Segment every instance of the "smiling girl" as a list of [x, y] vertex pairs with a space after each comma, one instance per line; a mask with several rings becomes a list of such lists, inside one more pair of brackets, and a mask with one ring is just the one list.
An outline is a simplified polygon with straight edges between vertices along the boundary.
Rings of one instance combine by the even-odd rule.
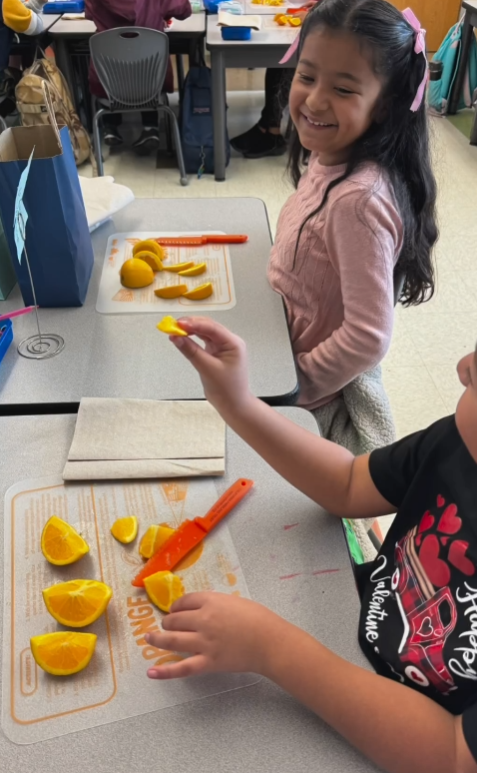
[[281, 211], [268, 270], [270, 285], [283, 296], [298, 370], [301, 406], [313, 410], [331, 401], [355, 378], [380, 363], [389, 346], [393, 327], [394, 276], [405, 275], [401, 302], [416, 305], [432, 295], [435, 282], [430, 252], [437, 238], [435, 215], [436, 186], [430, 164], [428, 128], [423, 96], [427, 73], [423, 34], [413, 14], [402, 14], [384, 0], [320, 0], [305, 18], [298, 45], [298, 62], [290, 93], [290, 113], [295, 127], [289, 166], [297, 189]]

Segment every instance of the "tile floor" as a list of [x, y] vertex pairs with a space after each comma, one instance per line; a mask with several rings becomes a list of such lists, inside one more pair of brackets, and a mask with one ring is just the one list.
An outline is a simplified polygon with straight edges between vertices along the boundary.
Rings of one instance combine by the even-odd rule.
[[[473, 348], [477, 339], [477, 229], [476, 225], [477, 199], [477, 148], [469, 146], [467, 139], [444, 119], [432, 119], [435, 166], [439, 188], [439, 215], [440, 237], [436, 252], [438, 276], [437, 293], [431, 301], [417, 308], [405, 309], [398, 307], [392, 346], [383, 364], [385, 382], [391, 401], [399, 436], [415, 431], [452, 412], [462, 391], [456, 375], [456, 363], [461, 356]], [[113, 175], [116, 181], [130, 186], [137, 197], [223, 197], [254, 196], [265, 200], [273, 230], [281, 207], [292, 190], [286, 176], [286, 157], [257, 160], [247, 160], [237, 156], [232, 157], [225, 182], [216, 183], [211, 175], [199, 180], [191, 176], [189, 187], [183, 188], [179, 185], [178, 172], [175, 167], [156, 169], [152, 158], [137, 158], [131, 151], [123, 150], [106, 159], [105, 173]], [[228, 92], [228, 124], [231, 137], [249, 128], [259, 115], [263, 97], [260, 91]], [[125, 128], [131, 137], [139, 129], [131, 125]], [[91, 170], [84, 166], [79, 174], [89, 175]]]

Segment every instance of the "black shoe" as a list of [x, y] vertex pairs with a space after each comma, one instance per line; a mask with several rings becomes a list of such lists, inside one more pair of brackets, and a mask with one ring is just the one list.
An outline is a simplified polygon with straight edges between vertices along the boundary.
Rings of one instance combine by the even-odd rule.
[[160, 144], [159, 130], [154, 127], [145, 127], [142, 132], [141, 137], [133, 143], [133, 147], [139, 156], [147, 155], [159, 148]]
[[107, 127], [104, 134], [104, 143], [109, 147], [118, 147], [122, 145], [124, 141], [118, 130], [112, 126], [111, 128]]
[[259, 124], [256, 124], [248, 131], [230, 140], [231, 145], [237, 152], [243, 153], [255, 145], [256, 145], [261, 135], [264, 135], [259, 126]]
[[268, 132], [264, 134], [260, 131], [260, 135], [255, 143], [243, 152], [244, 157], [250, 159], [256, 159], [269, 156], [280, 156], [286, 153], [287, 149], [287, 144], [284, 138], [280, 135], [273, 135]]

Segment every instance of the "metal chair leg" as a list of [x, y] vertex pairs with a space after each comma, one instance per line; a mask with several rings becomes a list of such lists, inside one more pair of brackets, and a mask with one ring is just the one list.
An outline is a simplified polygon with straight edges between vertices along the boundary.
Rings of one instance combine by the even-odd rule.
[[180, 175], [180, 184], [183, 186], [187, 186], [189, 182], [186, 172], [182, 149], [180, 134], [177, 119], [174, 112], [169, 106], [163, 105], [159, 109], [165, 111], [167, 116], [169, 116], [172, 123], [172, 127], [174, 135], [177, 159]]
[[94, 113], [93, 120], [93, 139], [94, 151], [97, 163], [98, 169], [98, 176], [104, 176], [104, 169], [101, 148], [101, 137], [99, 127], [99, 121], [102, 116], [107, 112], [103, 107]]

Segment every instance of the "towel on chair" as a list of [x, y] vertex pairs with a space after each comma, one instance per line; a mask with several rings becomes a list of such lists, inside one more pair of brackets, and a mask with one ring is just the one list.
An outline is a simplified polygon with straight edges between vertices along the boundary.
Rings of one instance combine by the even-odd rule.
[[[393, 443], [396, 439], [395, 430], [390, 404], [382, 380], [381, 366], [376, 367], [362, 374], [344, 388], [339, 396], [328, 403], [312, 411], [318, 424], [322, 436], [346, 448], [356, 456], [369, 453], [373, 450]], [[377, 553], [368, 536], [368, 532], [375, 519], [359, 519], [352, 522], [358, 542], [362, 550], [365, 561], [373, 560]]]

